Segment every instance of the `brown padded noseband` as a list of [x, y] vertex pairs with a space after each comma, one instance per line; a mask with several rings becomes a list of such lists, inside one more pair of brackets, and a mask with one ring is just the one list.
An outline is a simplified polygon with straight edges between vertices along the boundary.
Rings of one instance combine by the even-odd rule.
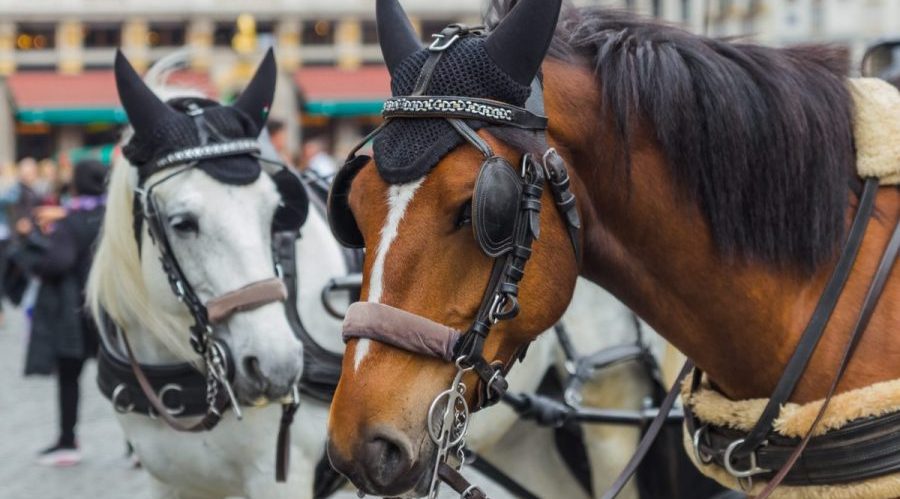
[[408, 351], [438, 358], [450, 362], [454, 361], [454, 348], [461, 335], [459, 331], [417, 315], [384, 304], [365, 302], [356, 302], [348, 308], [343, 325], [343, 339], [345, 343], [354, 338], [372, 339]]
[[267, 279], [253, 283], [210, 300], [206, 305], [208, 320], [214, 324], [219, 323], [227, 319], [236, 312], [252, 310], [271, 303], [284, 301], [288, 296], [286, 287], [281, 279], [277, 277]]

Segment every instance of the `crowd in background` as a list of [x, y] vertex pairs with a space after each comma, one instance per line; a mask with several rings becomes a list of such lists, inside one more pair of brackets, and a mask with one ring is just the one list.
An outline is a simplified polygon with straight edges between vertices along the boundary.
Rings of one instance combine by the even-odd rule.
[[84, 160], [73, 166], [65, 161], [59, 164], [49, 159], [38, 161], [26, 157], [14, 165], [5, 165], [0, 172], [0, 270], [2, 277], [0, 289], [9, 302], [25, 310], [29, 318], [27, 335], [28, 344], [24, 374], [56, 375], [58, 383], [59, 433], [54, 443], [38, 454], [38, 463], [59, 466], [77, 464], [81, 459], [75, 433], [79, 399], [79, 380], [85, 361], [97, 353], [98, 339], [94, 324], [84, 312], [84, 290], [93, 252], [93, 246], [100, 229], [105, 205], [105, 184], [108, 168], [96, 160]]

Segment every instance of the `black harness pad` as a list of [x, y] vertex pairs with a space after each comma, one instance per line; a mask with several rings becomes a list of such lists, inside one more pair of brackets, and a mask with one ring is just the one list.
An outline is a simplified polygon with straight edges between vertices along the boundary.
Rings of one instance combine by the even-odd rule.
[[515, 229], [520, 207], [522, 191], [522, 181], [508, 161], [502, 157], [492, 156], [482, 164], [477, 180], [472, 201], [472, 224], [475, 236], [481, 248], [487, 256], [496, 258], [512, 250], [515, 242]]
[[349, 204], [349, 192], [353, 181], [361, 169], [372, 159], [368, 156], [360, 155], [348, 160], [335, 176], [329, 194], [327, 202], [327, 216], [332, 233], [339, 242], [346, 247], [355, 248], [365, 248], [365, 242]]

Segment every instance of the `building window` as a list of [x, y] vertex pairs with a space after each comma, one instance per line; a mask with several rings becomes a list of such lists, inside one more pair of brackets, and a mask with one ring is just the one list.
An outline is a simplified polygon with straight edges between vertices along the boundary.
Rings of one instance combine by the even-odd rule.
[[17, 50], [34, 50], [51, 49], [56, 46], [56, 25], [48, 23], [42, 23], [26, 24], [24, 23], [17, 26], [16, 44]]
[[84, 33], [84, 46], [100, 48], [105, 47], [118, 47], [121, 43], [121, 27], [117, 24], [105, 23], [103, 24], [89, 24], [85, 26]]
[[148, 44], [152, 47], [161, 47], [180, 46], [185, 44], [186, 40], [186, 23], [152, 23], [149, 25], [148, 38]]
[[332, 45], [334, 42], [334, 22], [326, 20], [316, 20], [314, 21], [306, 21], [302, 23], [302, 44], [307, 45]]
[[375, 20], [368, 20], [362, 22], [362, 43], [366, 45], [378, 44], [377, 26]]

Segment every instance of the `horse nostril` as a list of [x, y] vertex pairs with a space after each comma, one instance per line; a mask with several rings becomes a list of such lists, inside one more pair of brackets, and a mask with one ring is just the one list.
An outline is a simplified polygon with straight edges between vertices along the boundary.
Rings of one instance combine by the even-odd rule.
[[242, 363], [247, 376], [250, 379], [254, 382], [260, 385], [261, 389], [265, 387], [267, 383], [267, 378], [263, 374], [257, 356], [247, 356], [243, 358]]
[[379, 487], [385, 488], [390, 487], [401, 478], [403, 474], [411, 470], [413, 463], [412, 457], [407, 447], [401, 443], [383, 436], [371, 438], [365, 445], [367, 474], [372, 482]]

